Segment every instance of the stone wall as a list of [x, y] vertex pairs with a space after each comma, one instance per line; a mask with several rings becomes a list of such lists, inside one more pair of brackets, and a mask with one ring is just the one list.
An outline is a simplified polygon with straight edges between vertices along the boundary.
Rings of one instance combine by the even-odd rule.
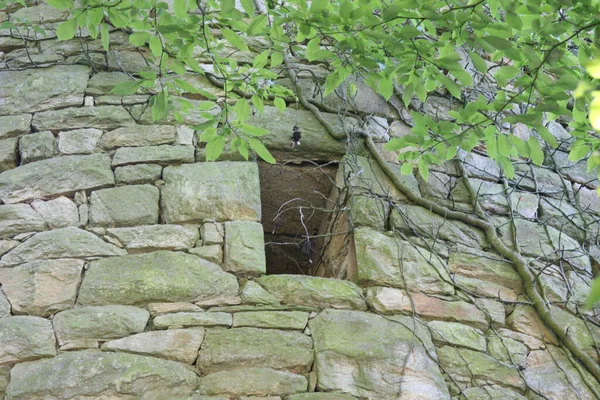
[[[570, 354], [536, 313], [513, 266], [492, 250], [482, 232], [466, 224], [451, 221], [407, 201], [356, 140], [343, 143], [331, 139], [310, 111], [289, 107], [283, 116], [272, 106], [251, 122], [270, 130], [264, 142], [282, 164], [277, 170], [226, 154], [223, 162], [206, 163], [195, 132], [186, 126], [200, 122], [200, 116], [189, 113], [183, 123], [152, 124], [145, 94], [121, 97], [109, 94], [112, 86], [147, 67], [143, 52], [138, 52], [119, 30], [111, 34], [112, 51], [106, 54], [98, 41], [85, 36], [59, 43], [52, 31], [65, 14], [31, 1], [28, 8], [0, 11], [0, 21], [24, 18], [42, 24], [48, 33], [45, 38], [24, 26], [18, 31], [0, 30], [0, 397], [7, 400], [64, 399], [270, 399], [307, 400], [388, 399], [593, 399], [600, 386]], [[599, 312], [581, 308], [599, 263], [597, 181], [585, 171], [585, 162], [570, 164], [564, 151], [570, 137], [561, 124], [549, 121], [548, 128], [562, 143], [557, 150], [548, 149], [544, 167], [517, 162], [515, 180], [505, 180], [496, 164], [478, 152], [459, 155], [457, 160], [434, 169], [428, 182], [411, 175], [398, 177], [415, 193], [455, 210], [474, 213], [467, 183], [474, 188], [479, 203], [507, 243], [529, 258], [554, 316], [580, 347], [598, 361]], [[359, 92], [349, 107], [364, 117], [367, 128], [382, 142], [407, 133], [405, 110], [387, 104], [358, 81]], [[310, 274], [271, 274], [295, 270], [285, 265], [267, 272], [264, 233], [309, 241], [321, 254], [302, 265]], [[321, 214], [308, 224], [310, 238], [299, 232], [304, 221], [296, 211], [282, 225], [272, 221], [280, 205], [299, 197]], [[453, 105], [441, 94], [413, 107], [439, 117]], [[308, 64], [300, 86], [311, 94], [323, 68]], [[292, 126], [300, 121], [303, 145], [289, 149]], [[340, 129], [356, 120], [325, 113], [325, 119]], [[219, 90], [197, 76], [185, 79], [218, 95]], [[324, 100], [331, 107], [346, 107], [335, 94]], [[253, 59], [251, 54], [237, 54], [241, 62]], [[534, 133], [515, 127], [525, 139]], [[391, 164], [395, 157], [382, 151]]]

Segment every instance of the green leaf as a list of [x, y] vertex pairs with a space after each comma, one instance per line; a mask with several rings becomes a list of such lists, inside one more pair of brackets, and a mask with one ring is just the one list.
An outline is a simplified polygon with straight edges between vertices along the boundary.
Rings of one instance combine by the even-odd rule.
[[314, 14], [318, 13], [324, 10], [329, 4], [329, 0], [312, 0], [310, 8], [310, 12]]
[[269, 131], [266, 129], [247, 124], [242, 124], [242, 128], [246, 133], [250, 135], [259, 137], [268, 134]]
[[265, 161], [273, 165], [276, 161], [270, 153], [266, 148], [259, 140], [252, 137], [248, 137], [248, 142], [251, 148]]
[[201, 101], [198, 105], [197, 109], [200, 111], [207, 111], [213, 109], [216, 105], [216, 103], [209, 101]]
[[544, 154], [542, 149], [539, 143], [535, 138], [532, 137], [531, 136], [527, 142], [530, 150], [530, 158], [535, 165], [541, 166], [543, 162], [544, 158]]
[[110, 92], [112, 94], [123, 96], [131, 95], [137, 92], [143, 83], [145, 81], [139, 80], [137, 81], [128, 81], [122, 82], [116, 85]]
[[46, 0], [46, 3], [51, 6], [58, 9], [69, 9], [73, 8], [74, 4], [74, 0]]
[[469, 53], [471, 60], [478, 71], [484, 74], [487, 73], [487, 65], [483, 58], [479, 55], [473, 52], [469, 52]]
[[229, 29], [223, 28], [221, 32], [226, 40], [232, 45], [242, 51], [249, 51], [247, 44], [244, 41], [238, 34], [233, 31]]
[[251, 99], [253, 105], [258, 111], [260, 115], [262, 115], [264, 111], [264, 103], [262, 99], [257, 95], [253, 95]]
[[402, 175], [411, 175], [413, 170], [413, 164], [406, 162], [402, 164], [400, 171]]
[[162, 53], [163, 48], [159, 36], [152, 36], [149, 41], [149, 46], [152, 53], [154, 57], [160, 57]]
[[176, 17], [182, 19], [186, 19], [187, 17], [187, 0], [174, 0], [173, 6], [173, 10]]
[[169, 110], [168, 103], [168, 94], [166, 91], [162, 91], [156, 95], [153, 99], [152, 110], [152, 117], [153, 121], [158, 121], [166, 119]]
[[271, 50], [265, 50], [255, 57], [253, 61], [253, 67], [258, 69], [259, 68], [263, 68], [267, 63], [270, 51]]
[[311, 39], [307, 45], [306, 48], [306, 56], [309, 62], [316, 60], [316, 56], [318, 52], [320, 49], [320, 41], [321, 41], [320, 37], [316, 37], [312, 39]]
[[461, 98], [461, 91], [459, 85], [454, 82], [453, 80], [446, 76], [442, 74], [438, 74], [438, 78], [442, 84], [446, 87], [452, 96], [459, 99]]
[[242, 122], [248, 119], [251, 115], [251, 110], [250, 105], [246, 99], [245, 98], [241, 98], [236, 102], [235, 107], [235, 111], [237, 119]]
[[500, 37], [496, 36], [490, 36], [485, 36], [479, 39], [494, 48], [498, 50], [505, 50], [511, 48], [512, 44], [510, 41]]
[[109, 51], [110, 35], [109, 31], [108, 24], [104, 23], [102, 23], [101, 30], [101, 42], [104, 49], [107, 53]]
[[418, 169], [420, 174], [426, 182], [428, 181], [429, 177], [429, 166], [425, 159], [421, 158], [418, 163]]
[[522, 139], [514, 135], [511, 135], [507, 137], [513, 145], [517, 150], [520, 156], [527, 158], [529, 158], [530, 154], [529, 148], [526, 142]]
[[386, 79], [380, 79], [378, 83], [378, 93], [385, 98], [386, 102], [390, 99], [394, 92], [394, 85], [392, 79], [388, 78], [384, 78]]
[[581, 143], [577, 145], [576, 145], [571, 149], [569, 154], [568, 159], [573, 162], [576, 162], [586, 157], [590, 150], [588, 145], [585, 143]]
[[241, 0], [241, 4], [244, 9], [244, 10], [249, 17], [250, 15], [250, 17], [254, 15], [254, 4], [253, 0]]
[[282, 64], [284, 56], [283, 57], [283, 53], [276, 51], [274, 51], [271, 55], [271, 67], [275, 67], [281, 64]]
[[509, 157], [510, 157], [512, 149], [512, 146], [507, 136], [505, 135], [499, 135], [498, 138], [498, 148], [499, 152], [502, 156]]
[[501, 165], [507, 178], [512, 179], [514, 178], [515, 174], [514, 166], [509, 158], [504, 157], [500, 156], [499, 159]]
[[600, 278], [597, 278], [592, 281], [590, 289], [590, 292], [587, 299], [585, 307], [588, 308], [592, 308], [599, 300], [600, 302]]
[[268, 21], [268, 18], [266, 14], [262, 14], [253, 18], [249, 25], [247, 29], [247, 34], [250, 36], [254, 36], [261, 33], [266, 29]]
[[546, 127], [542, 126], [536, 126], [536, 131], [545, 142], [553, 148], [557, 148], [558, 147], [558, 143], [556, 138], [549, 131]]
[[217, 135], [213, 140], [208, 141], [205, 149], [205, 153], [206, 161], [213, 161], [217, 159], [223, 152], [226, 141], [225, 135]]
[[286, 108], [286, 104], [284, 100], [282, 98], [278, 97], [277, 96], [274, 100], [274, 104], [277, 109], [282, 113], [284, 112]]
[[133, 45], [139, 47], [144, 46], [149, 40], [150, 42], [151, 34], [147, 32], [135, 32], [130, 35], [129, 36], [129, 42]]
[[237, 149], [240, 154], [244, 159], [248, 160], [249, 156], [249, 148], [248, 144], [245, 140], [241, 139], [240, 140], [237, 146]]
[[57, 37], [60, 40], [68, 40], [73, 38], [75, 34], [77, 26], [77, 20], [73, 18], [59, 24], [56, 31]]

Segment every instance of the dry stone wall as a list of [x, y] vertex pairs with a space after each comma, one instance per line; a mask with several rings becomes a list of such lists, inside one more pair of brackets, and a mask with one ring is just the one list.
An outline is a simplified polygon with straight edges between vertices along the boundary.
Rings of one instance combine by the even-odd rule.
[[[594, 399], [600, 389], [598, 382], [576, 361], [537, 314], [514, 267], [493, 250], [482, 232], [464, 223], [451, 221], [408, 202], [357, 141], [339, 142], [331, 138], [310, 111], [290, 107], [282, 116], [271, 106], [250, 122], [270, 130], [263, 141], [280, 162], [310, 161], [317, 171], [322, 163], [340, 162], [328, 208], [310, 228], [321, 232], [310, 240], [323, 253], [313, 261], [310, 275], [268, 275], [261, 210], [266, 199], [259, 176], [267, 176], [265, 165], [226, 154], [223, 161], [207, 164], [191, 125], [202, 119], [192, 112], [182, 123], [152, 124], [145, 94], [121, 97], [110, 94], [111, 87], [152, 64], [150, 58], [130, 45], [122, 31], [111, 32], [112, 51], [106, 54], [99, 42], [85, 35], [66, 42], [55, 41], [53, 29], [67, 14], [31, 0], [27, 8], [0, 11], [0, 21], [25, 18], [45, 26], [46, 38], [26, 27], [0, 32], [0, 397], [7, 400], [94, 399], [194, 400], [241, 399], [333, 400], [366, 399]], [[455, 210], [474, 213], [468, 184], [507, 245], [516, 246], [530, 261], [552, 313], [576, 343], [597, 361], [600, 326], [598, 311], [582, 309], [591, 280], [599, 268], [597, 179], [587, 174], [584, 162], [570, 164], [564, 151], [570, 137], [561, 123], [550, 121], [547, 128], [562, 142], [558, 150], [547, 149], [546, 163], [542, 168], [520, 161], [514, 181], [506, 180], [494, 162], [478, 152], [460, 155], [457, 160], [434, 169], [428, 182], [416, 176], [398, 176], [411, 191]], [[358, 79], [358, 96], [348, 104], [333, 94], [324, 100], [331, 107], [348, 107], [364, 118], [367, 127], [380, 143], [408, 132], [405, 109], [387, 104]], [[413, 106], [431, 115], [444, 116], [453, 104], [443, 94]], [[304, 65], [299, 87], [311, 94], [324, 72], [322, 66]], [[340, 131], [357, 120], [327, 113], [323, 117]], [[289, 149], [291, 127], [299, 122], [303, 133], [302, 146]], [[221, 91], [196, 76], [189, 81], [219, 95]], [[240, 62], [252, 60], [252, 53], [235, 54]], [[270, 197], [285, 202], [285, 190]], [[523, 138], [534, 134], [516, 126]], [[270, 233], [278, 224], [266, 221]], [[381, 150], [391, 164], [395, 157]], [[289, 188], [290, 198], [301, 194]]]

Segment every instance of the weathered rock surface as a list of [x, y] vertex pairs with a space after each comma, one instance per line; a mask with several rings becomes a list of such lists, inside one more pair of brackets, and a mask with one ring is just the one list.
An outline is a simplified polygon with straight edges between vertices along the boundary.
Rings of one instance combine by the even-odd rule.
[[230, 371], [223, 371], [214, 373], [206, 376], [200, 379], [199, 390], [201, 395], [215, 396], [215, 395], [238, 396], [244, 395], [249, 396], [259, 396], [278, 395], [282, 396], [306, 391], [308, 384], [307, 380], [304, 376], [295, 374], [285, 371], [278, 371], [266, 368], [243, 368]]
[[191, 364], [196, 360], [200, 346], [204, 338], [204, 330], [200, 328], [192, 329], [175, 329], [162, 331], [144, 332], [120, 339], [107, 342], [102, 345], [101, 349], [109, 351], [119, 351], [159, 357], [181, 362]]
[[165, 329], [173, 327], [195, 327], [199, 326], [214, 327], [231, 327], [232, 323], [232, 318], [231, 314], [220, 312], [176, 312], [174, 313], [166, 314], [155, 317], [153, 321], [154, 328], [159, 329]]
[[107, 149], [112, 149], [122, 147], [135, 147], [171, 144], [175, 141], [176, 128], [174, 126], [162, 125], [134, 125], [120, 128], [105, 133], [100, 142], [101, 146]]
[[257, 164], [245, 162], [220, 162], [218, 163], [202, 163], [164, 168], [163, 175], [165, 185], [162, 190], [161, 202], [163, 217], [167, 223], [193, 223], [213, 219], [218, 221], [241, 220], [260, 221], [261, 207]]
[[189, 253], [197, 256], [206, 260], [220, 265], [223, 264], [223, 250], [222, 246], [218, 245], [211, 245], [207, 246], [202, 246], [193, 248], [189, 250]]
[[122, 255], [127, 252], [111, 244], [105, 242], [92, 233], [73, 227], [69, 227], [50, 231], [37, 233], [29, 239], [6, 254], [0, 261], [0, 266], [10, 266], [33, 260], [53, 259], [64, 258], [84, 258], [110, 256]]
[[42, 318], [30, 316], [14, 316], [0, 319], [0, 365], [19, 363], [25, 361], [37, 359], [45, 357], [51, 357], [56, 355], [55, 342], [55, 338], [51, 322]]
[[149, 185], [134, 185], [100, 190], [93, 192], [90, 198], [90, 207], [89, 211], [90, 223], [95, 226], [114, 227], [157, 224], [159, 215], [159, 201], [160, 193], [157, 187]]
[[9, 204], [7, 205], [0, 205], [0, 237], [12, 237], [21, 233], [32, 232], [38, 232], [47, 230], [46, 222], [30, 205], [24, 204]]
[[0, 318], [4, 318], [10, 316], [11, 314], [11, 305], [8, 300], [1, 287], [0, 290]]
[[392, 286], [436, 294], [454, 294], [454, 288], [444, 262], [439, 258], [428, 251], [417, 247], [411, 243], [381, 234], [368, 228], [356, 228], [354, 235], [357, 263], [358, 281], [361, 286], [377, 285], [382, 286]]
[[30, 125], [32, 118], [32, 114], [20, 114], [14, 115], [0, 116], [0, 139], [11, 138], [25, 134], [29, 133], [30, 129]]
[[[223, 272], [219, 266], [192, 255], [177, 252], [157, 251], [151, 253], [108, 258], [94, 261], [90, 264], [83, 281], [78, 299], [79, 304], [86, 305], [125, 304], [145, 304], [154, 302], [181, 301], [191, 302], [218, 297], [238, 295], [238, 284], [235, 276]], [[115, 281], [115, 276], [120, 277]]]
[[307, 325], [309, 313], [297, 311], [256, 311], [254, 312], [239, 312], [234, 314], [233, 319], [233, 327], [252, 327], [261, 328], [284, 329], [303, 330]]
[[320, 308], [354, 309], [363, 310], [367, 308], [360, 288], [351, 282], [340, 280], [298, 275], [269, 275], [254, 280], [283, 304], [288, 304]]
[[65, 228], [66, 227], [79, 225], [79, 216], [78, 209], [75, 203], [66, 197], [62, 196], [60, 197], [49, 201], [36, 200], [31, 203], [33, 209], [41, 215], [45, 221], [49, 229]]
[[317, 384], [318, 391], [341, 391], [356, 396], [383, 399], [398, 399], [400, 387], [405, 398], [449, 399], [450, 397], [441, 373], [437, 365], [429, 356], [418, 340], [414, 340], [414, 333], [404, 326], [376, 315], [357, 311], [325, 310], [308, 323], [314, 338], [315, 354], [315, 367], [318, 379]]
[[516, 392], [496, 385], [486, 385], [479, 387], [473, 387], [467, 388], [462, 391], [462, 395], [457, 399], [461, 400], [527, 400], [527, 398]]
[[131, 252], [145, 252], [159, 250], [182, 250], [194, 247], [195, 244], [199, 238], [199, 232], [197, 227], [184, 226], [178, 225], [147, 225], [127, 228], [114, 228], [106, 230], [110, 236], [115, 238], [127, 248]]
[[6, 171], [15, 168], [17, 165], [17, 148], [18, 140], [15, 138], [10, 138], [8, 139], [0, 140], [0, 172]]
[[266, 264], [264, 244], [264, 234], [262, 225], [260, 223], [251, 221], [231, 221], [225, 223], [225, 270], [237, 274], [254, 276], [266, 274]]
[[54, 158], [33, 163], [0, 173], [0, 199], [6, 203], [14, 203], [49, 196], [69, 195], [81, 190], [96, 189], [114, 185], [114, 177], [110, 165], [110, 158], [106, 155], [98, 154], [86, 156], [69, 156]]
[[19, 150], [21, 162], [21, 165], [53, 157], [55, 154], [56, 141], [54, 135], [49, 131], [43, 131], [45, 132], [34, 133], [27, 135], [21, 137], [19, 141]]
[[132, 147], [121, 147], [117, 149], [113, 158], [112, 165], [117, 166], [132, 164], [147, 163], [151, 163], [163, 165], [186, 163], [194, 163], [194, 148], [191, 146], [178, 146], [162, 145], [160, 146]]
[[432, 321], [427, 324], [430, 329], [432, 336], [434, 342], [438, 344], [449, 344], [455, 346], [464, 347], [479, 351], [485, 352], [487, 347], [486, 342], [486, 338], [480, 330], [466, 325], [450, 322], [436, 321]]
[[13, 314], [20, 314], [42, 316], [47, 316], [59, 311], [73, 307], [75, 302], [83, 268], [83, 260], [58, 259], [56, 260], [33, 261], [11, 268], [0, 268], [0, 284], [6, 296], [12, 305]]
[[[167, 360], [132, 354], [93, 351], [67, 352], [48, 360], [18, 364], [11, 372], [11, 381], [7, 390], [7, 398], [17, 400], [80, 399], [88, 398], [124, 400], [135, 399], [149, 400], [156, 399], [178, 399], [189, 398], [196, 389], [198, 382], [197, 376], [182, 364]], [[39, 379], [42, 375], [46, 379]]]
[[73, 129], [78, 129], [83, 127], [104, 130], [109, 130], [124, 126], [130, 126], [135, 124], [135, 122], [128, 112], [122, 106], [99, 106], [95, 107], [68, 108], [59, 110], [40, 112], [36, 113], [33, 118], [32, 125], [36, 131], [44, 131], [46, 130], [57, 131]]
[[73, 341], [84, 339], [102, 340], [120, 338], [136, 333], [142, 332], [145, 328], [149, 318], [149, 312], [143, 309], [130, 306], [114, 305], [116, 306], [109, 306], [83, 307], [64, 311], [57, 314], [54, 319], [54, 329], [58, 340], [61, 345]]
[[83, 129], [78, 129], [67, 131], [63, 131], [58, 134], [58, 149], [60, 153], [68, 155], [73, 154], [92, 154], [96, 149], [101, 136], [102, 136], [102, 130], [91, 128], [85, 128]]
[[129, 165], [121, 167], [117, 167], [115, 170], [115, 176], [118, 184], [136, 184], [153, 183], [159, 179], [160, 179], [162, 172], [162, 166], [155, 164], [139, 164], [135, 165]]
[[79, 106], [83, 104], [84, 91], [88, 80], [89, 68], [82, 66], [55, 66], [44, 69], [27, 69], [20, 71], [0, 71], [0, 115], [12, 114], [41, 111], [72, 106]]
[[310, 337], [298, 332], [290, 332], [268, 329], [246, 328], [237, 328], [226, 330], [208, 330], [200, 350], [197, 365], [198, 369], [204, 374], [208, 374], [229, 369], [257, 367], [263, 367], [283, 370], [303, 374], [309, 371], [313, 361], [312, 341]]

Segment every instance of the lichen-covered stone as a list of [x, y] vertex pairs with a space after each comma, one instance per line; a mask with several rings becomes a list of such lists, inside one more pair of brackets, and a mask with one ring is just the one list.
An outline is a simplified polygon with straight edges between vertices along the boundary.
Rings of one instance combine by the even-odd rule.
[[200, 379], [199, 389], [200, 394], [212, 396], [217, 395], [226, 395], [230, 396], [251, 395], [259, 396], [274, 395], [278, 395], [282, 396], [306, 391], [308, 384], [307, 380], [304, 376], [285, 371], [278, 371], [266, 368], [242, 368], [229, 371], [221, 371], [206, 376]]
[[224, 224], [212, 222], [208, 222], [203, 224], [200, 230], [203, 245], [222, 245], [224, 241]]
[[379, 231], [384, 231], [389, 212], [389, 204], [381, 199], [372, 197], [362, 196], [353, 196], [351, 203], [350, 211], [353, 224], [357, 227], [369, 227]]
[[73, 129], [78, 129], [82, 127], [99, 129], [104, 130], [114, 129], [123, 126], [130, 126], [135, 124], [135, 122], [129, 113], [122, 106], [98, 106], [92, 107], [69, 108], [58, 110], [39, 112], [34, 115], [32, 125], [36, 131], [46, 131], [44, 130], [59, 131]]
[[354, 232], [354, 240], [356, 248], [358, 283], [362, 286], [376, 285], [381, 286], [392, 286], [436, 294], [454, 294], [454, 289], [451, 279], [442, 260], [425, 249], [418, 248], [413, 244], [396, 238], [387, 236], [367, 228], [357, 228]]
[[181, 362], [191, 364], [196, 360], [199, 349], [204, 337], [204, 330], [200, 328], [192, 329], [177, 329], [139, 333], [134, 335], [104, 343], [101, 347], [102, 350], [112, 351], [116, 351], [153, 356]]
[[33, 209], [41, 215], [45, 221], [49, 229], [53, 229], [62, 228], [79, 225], [79, 216], [78, 209], [75, 203], [67, 197], [62, 196], [55, 199], [49, 200], [48, 201], [36, 200], [31, 203]]
[[189, 253], [197, 256], [214, 263], [219, 264], [223, 264], [223, 250], [221, 245], [210, 245], [206, 246], [196, 247], [189, 250]]
[[171, 303], [149, 303], [147, 307], [150, 313], [153, 317], [169, 313], [184, 312], [202, 312], [203, 310], [199, 307], [191, 303], [183, 302], [175, 302]]
[[[198, 382], [197, 376], [184, 365], [176, 362], [146, 356], [122, 353], [102, 352], [95, 350], [62, 353], [53, 359], [19, 364], [11, 372], [11, 381], [7, 390], [7, 397], [16, 400], [79, 399], [87, 398], [124, 400], [129, 399], [185, 399], [190, 397], [196, 389]], [[39, 379], [42, 375], [46, 379]]]
[[51, 357], [56, 355], [55, 338], [51, 322], [42, 318], [30, 316], [13, 316], [0, 319], [0, 365], [7, 364], [13, 364], [45, 357]]
[[289, 304], [320, 308], [352, 309], [365, 310], [366, 306], [361, 289], [352, 282], [325, 278], [297, 275], [271, 275], [261, 277], [255, 280], [261, 286], [283, 304]]
[[145, 252], [159, 250], [185, 250], [194, 246], [199, 237], [198, 228], [178, 225], [145, 225], [125, 228], [115, 228], [107, 229], [109, 236], [114, 237], [131, 252]]
[[232, 323], [232, 318], [231, 314], [220, 312], [177, 312], [162, 315], [155, 317], [153, 321], [154, 328], [159, 329], [166, 329], [172, 327], [195, 327], [199, 326], [212, 327], [231, 327]]
[[303, 330], [307, 325], [309, 313], [297, 311], [256, 311], [254, 312], [239, 312], [234, 314], [233, 319], [233, 327], [248, 327], [297, 330]]
[[100, 72], [96, 73], [89, 79], [88, 84], [86, 90], [86, 95], [90, 96], [97, 96], [107, 94], [109, 94], [111, 91], [117, 84], [128, 81], [133, 81], [133, 79], [127, 74], [123, 72], [115, 72]]
[[115, 168], [115, 175], [117, 184], [138, 184], [153, 183], [160, 179], [162, 172], [162, 166], [155, 164], [138, 164], [136, 165], [129, 165]]
[[110, 158], [106, 155], [99, 154], [86, 156], [68, 156], [54, 158], [33, 163], [0, 173], [0, 199], [6, 203], [14, 203], [37, 198], [50, 197], [73, 194], [77, 191], [95, 189], [114, 185], [114, 177], [110, 165]]
[[527, 400], [527, 398], [516, 392], [506, 388], [496, 385], [486, 385], [486, 386], [466, 388], [462, 390], [462, 395], [457, 400]]
[[0, 318], [4, 318], [10, 316], [11, 314], [11, 305], [8, 300], [1, 287], [0, 290]]
[[262, 225], [260, 223], [251, 221], [231, 221], [225, 223], [225, 256], [224, 269], [229, 272], [241, 275], [262, 275], [266, 273], [266, 262], [264, 244], [264, 234]]
[[458, 244], [457, 251], [451, 253], [448, 262], [448, 266], [449, 272], [470, 278], [474, 278], [495, 283], [509, 288], [518, 292], [522, 292], [522, 281], [518, 273], [515, 269], [508, 261], [504, 261], [499, 255], [482, 251], [477, 249], [469, 248]]
[[69, 342], [84, 339], [102, 340], [120, 338], [136, 333], [142, 332], [146, 327], [149, 317], [149, 312], [143, 309], [131, 306], [117, 305], [112, 306], [105, 306], [83, 307], [63, 311], [55, 315], [54, 320], [54, 328], [58, 342], [62, 345]]
[[159, 146], [133, 147], [122, 147], [117, 149], [113, 158], [112, 165], [117, 166], [132, 164], [147, 163], [151, 163], [163, 165], [186, 163], [194, 163], [194, 150], [193, 146], [181, 146], [161, 145]]
[[14, 248], [20, 244], [21, 242], [14, 240], [0, 240], [0, 256], [1, 256], [7, 253]]
[[246, 304], [255, 305], [277, 305], [281, 303], [277, 300], [274, 296], [268, 292], [260, 285], [253, 281], [248, 281], [242, 289], [241, 296], [242, 303]]
[[111, 244], [105, 242], [92, 233], [73, 227], [69, 227], [50, 231], [37, 233], [29, 239], [6, 254], [0, 261], [0, 266], [10, 266], [33, 260], [68, 258], [84, 258], [110, 256], [122, 255], [127, 252]]
[[19, 139], [19, 149], [21, 164], [27, 164], [32, 162], [50, 158], [55, 155], [55, 138], [53, 134], [47, 130], [43, 132], [35, 133], [23, 136]]
[[233, 220], [242, 220], [259, 221], [261, 213], [260, 190], [258, 175], [258, 169], [255, 163], [243, 162], [220, 162], [216, 163], [201, 163], [164, 168], [163, 177], [165, 184], [162, 190], [161, 205], [164, 220], [168, 223], [193, 223], [208, 220], [226, 221]]
[[7, 138], [9, 139], [0, 140], [0, 172], [6, 171], [15, 168], [17, 165], [17, 149], [18, 139], [14, 138]]
[[135, 185], [104, 189], [93, 192], [90, 198], [90, 207], [89, 211], [90, 223], [95, 226], [114, 227], [122, 227], [157, 224], [159, 216], [159, 201], [160, 193], [157, 187], [149, 185]]
[[92, 154], [96, 149], [101, 136], [102, 136], [102, 130], [91, 128], [85, 128], [83, 129], [78, 129], [67, 131], [61, 131], [58, 135], [58, 149], [61, 154], [71, 155], [72, 154]]
[[350, 395], [339, 393], [304, 393], [292, 395], [287, 397], [286, 400], [355, 400], [356, 398]]
[[515, 331], [529, 335], [546, 342], [558, 344], [558, 340], [551, 330], [545, 325], [533, 307], [529, 305], [518, 304], [515, 307], [513, 312], [508, 316], [507, 321], [508, 326]]
[[487, 347], [485, 338], [482, 332], [478, 329], [465, 325], [452, 322], [432, 321], [427, 324], [430, 329], [434, 342], [438, 344], [449, 344], [455, 346], [464, 347], [480, 351], [485, 352]]
[[382, 399], [397, 399], [401, 386], [403, 396], [409, 398], [448, 399], [449, 395], [442, 375], [436, 363], [428, 356], [427, 352], [420, 342], [414, 338], [414, 333], [402, 324], [370, 313], [340, 310], [325, 310], [309, 322], [314, 341], [315, 351], [315, 368], [318, 376], [317, 385], [318, 391], [341, 391], [355, 396]]
[[0, 237], [12, 237], [21, 233], [32, 232], [38, 232], [47, 230], [46, 223], [40, 214], [37, 213], [30, 205], [24, 204], [9, 204], [7, 205], [0, 205]]
[[248, 328], [222, 330], [212, 329], [207, 331], [205, 338], [199, 353], [197, 368], [204, 374], [208, 374], [229, 369], [259, 367], [278, 369], [303, 374], [309, 372], [314, 357], [311, 338], [299, 332], [291, 332], [269, 329]]
[[161, 145], [174, 143], [176, 130], [175, 126], [163, 125], [131, 125], [133, 126], [123, 127], [104, 133], [100, 142], [101, 146], [106, 149], [113, 149], [121, 147], [135, 147]]
[[510, 364], [513, 363], [521, 367], [525, 367], [526, 358], [529, 351], [525, 345], [516, 340], [508, 338], [504, 338], [499, 335], [493, 335], [488, 338], [488, 354], [500, 361]]
[[15, 115], [0, 116], [0, 139], [11, 138], [19, 136], [25, 134], [29, 133], [30, 129], [30, 125], [32, 118], [32, 114], [21, 114]]
[[82, 260], [64, 259], [33, 261], [10, 268], [0, 268], [0, 283], [6, 296], [12, 305], [13, 314], [21, 314], [41, 316], [47, 316], [59, 311], [73, 307], [81, 279], [81, 272], [84, 264]]
[[63, 65], [42, 69], [38, 68], [26, 69], [19, 71], [0, 71], [0, 115], [15, 114], [26, 112], [35, 112], [73, 106], [79, 106], [83, 104], [84, 91], [87, 84], [90, 68], [82, 66], [69, 66]]
[[157, 251], [151, 253], [112, 257], [91, 262], [85, 275], [78, 299], [79, 304], [86, 305], [121, 304], [145, 304], [155, 302], [178, 301], [191, 302], [226, 296], [235, 296], [238, 292], [238, 284], [235, 276], [223, 272], [219, 266], [192, 255], [177, 252]]
[[4, 365], [6, 366], [0, 366], [0, 396], [4, 395], [9, 383], [10, 379], [10, 369], [11, 369], [9, 365]]

